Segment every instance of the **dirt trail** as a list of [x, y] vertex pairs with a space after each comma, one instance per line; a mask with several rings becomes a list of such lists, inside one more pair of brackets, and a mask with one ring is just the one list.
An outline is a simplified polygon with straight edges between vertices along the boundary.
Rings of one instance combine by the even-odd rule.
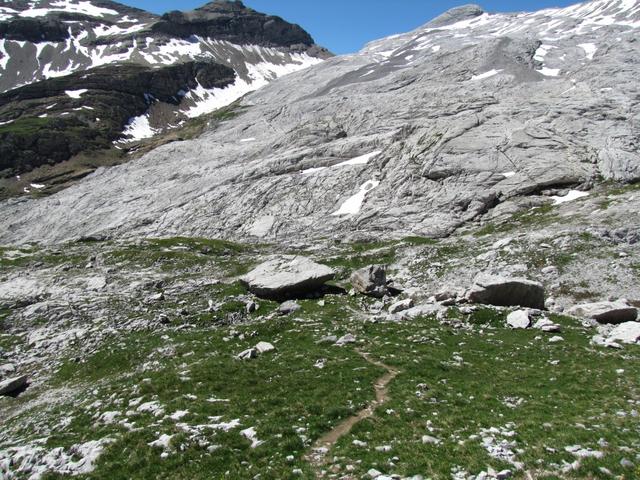
[[311, 448], [310, 453], [306, 455], [306, 459], [315, 469], [317, 478], [324, 478], [323, 468], [328, 462], [328, 456], [331, 449], [340, 438], [349, 433], [353, 426], [359, 422], [372, 416], [376, 408], [387, 401], [388, 397], [388, 384], [401, 372], [381, 362], [372, 359], [368, 353], [357, 351], [370, 364], [383, 368], [388, 371], [383, 376], [377, 379], [374, 385], [376, 398], [356, 414], [346, 419], [339, 424], [316, 441]]

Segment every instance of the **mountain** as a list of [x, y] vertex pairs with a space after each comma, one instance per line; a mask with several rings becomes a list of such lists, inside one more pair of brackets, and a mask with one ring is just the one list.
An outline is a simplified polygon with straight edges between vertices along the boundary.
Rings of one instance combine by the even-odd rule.
[[73, 158], [71, 176], [83, 175], [91, 171], [83, 158], [100, 156], [111, 163], [126, 155], [122, 150], [138, 149], [140, 141], [181, 127], [191, 119], [207, 114], [229, 104], [249, 91], [257, 89], [277, 77], [319, 62], [331, 54], [315, 45], [310, 35], [301, 28], [277, 17], [264, 15], [246, 7], [240, 2], [217, 1], [190, 12], [171, 12], [161, 17], [109, 1], [90, 2], [45, 0], [34, 2], [11, 1], [0, 6], [0, 92], [0, 176], [6, 179], [40, 168], [20, 184], [38, 183], [57, 176], [70, 165], [48, 168]]
[[242, 99], [236, 116], [197, 139], [166, 145], [129, 164], [97, 172], [80, 184], [45, 199], [5, 203], [1, 241], [61, 241], [89, 235], [122, 237], [135, 236], [195, 235], [269, 239], [387, 232], [391, 235], [416, 234], [442, 238], [474, 220], [508, 214], [548, 202], [549, 196], [569, 189], [586, 191], [603, 181], [634, 182], [640, 180], [640, 155], [638, 151], [638, 44], [635, 38], [640, 26], [640, 3], [599, 0], [567, 8], [515, 14], [487, 14], [474, 5], [455, 9], [412, 32], [370, 43], [358, 54], [334, 58], [279, 80]]
[[[533, 13], [489, 14], [476, 5], [453, 9], [414, 31], [373, 42], [357, 54], [335, 57], [278, 79], [228, 105], [143, 141], [121, 142], [102, 150], [100, 130], [119, 132], [118, 120], [134, 115], [170, 120], [183, 104], [173, 91], [226, 90], [242, 81], [234, 66], [197, 57], [157, 67], [134, 62], [104, 65], [12, 89], [0, 98], [27, 117], [4, 126], [87, 147], [86, 171], [69, 169], [76, 183], [46, 197], [73, 159], [52, 166], [39, 185], [30, 181], [44, 166], [7, 181], [31, 192], [0, 203], [0, 479], [44, 478], [237, 480], [330, 479], [424, 480], [629, 479], [638, 476], [640, 361], [640, 266], [639, 1], [598, 1]], [[175, 35], [205, 34], [221, 27], [208, 12], [165, 16]], [[265, 38], [258, 28], [234, 25], [225, 38]], [[110, 168], [104, 158], [91, 164], [101, 151], [121, 152]], [[60, 115], [39, 132], [37, 122], [46, 121], [59, 103]], [[285, 29], [282, 39], [300, 38], [298, 29]], [[234, 12], [238, 4], [218, 4]]]

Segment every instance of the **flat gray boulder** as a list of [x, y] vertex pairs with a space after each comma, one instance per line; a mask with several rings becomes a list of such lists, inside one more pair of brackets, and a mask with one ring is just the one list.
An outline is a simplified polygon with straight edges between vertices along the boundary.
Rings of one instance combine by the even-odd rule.
[[545, 309], [545, 299], [544, 288], [542, 284], [522, 278], [510, 277], [506, 277], [484, 274], [479, 274], [474, 280], [474, 284], [467, 294], [468, 300], [474, 303], [486, 304], [500, 306], [515, 306], [528, 307], [543, 310]]
[[635, 321], [637, 317], [637, 309], [629, 305], [623, 301], [619, 300], [614, 302], [607, 301], [584, 304], [577, 305], [568, 309], [566, 313], [573, 316], [593, 319], [601, 323], [605, 323], [616, 324]]
[[318, 290], [328, 281], [334, 278], [335, 274], [334, 270], [327, 266], [319, 264], [306, 257], [287, 255], [281, 255], [273, 258], [259, 265], [249, 273], [241, 277], [240, 281], [255, 295], [268, 298], [289, 298], [314, 292]]
[[9, 395], [19, 390], [24, 387], [27, 383], [28, 377], [25, 375], [22, 376], [10, 378], [0, 382], [0, 395]]
[[358, 292], [362, 294], [378, 298], [383, 297], [388, 291], [387, 287], [386, 270], [384, 266], [380, 265], [370, 265], [370, 266], [362, 268], [353, 272], [350, 277], [350, 281], [354, 289]]
[[614, 328], [610, 333], [607, 340], [609, 341], [625, 343], [632, 344], [640, 342], [640, 322], [632, 321], [622, 323]]

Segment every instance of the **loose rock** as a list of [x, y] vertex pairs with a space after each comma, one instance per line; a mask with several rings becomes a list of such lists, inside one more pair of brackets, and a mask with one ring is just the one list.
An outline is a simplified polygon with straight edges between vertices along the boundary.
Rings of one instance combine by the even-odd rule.
[[483, 274], [479, 274], [474, 281], [474, 285], [467, 294], [468, 300], [472, 302], [500, 306], [518, 306], [534, 308], [542, 310], [545, 308], [544, 302], [545, 298], [543, 285], [526, 279], [513, 277], [511, 278]]
[[350, 281], [354, 289], [358, 292], [362, 294], [379, 298], [383, 297], [387, 292], [386, 268], [381, 265], [372, 265], [367, 267], [354, 271], [350, 277]]
[[530, 327], [531, 323], [529, 312], [525, 310], [519, 310], [510, 313], [507, 317], [506, 322], [511, 328], [516, 329], [526, 329]]

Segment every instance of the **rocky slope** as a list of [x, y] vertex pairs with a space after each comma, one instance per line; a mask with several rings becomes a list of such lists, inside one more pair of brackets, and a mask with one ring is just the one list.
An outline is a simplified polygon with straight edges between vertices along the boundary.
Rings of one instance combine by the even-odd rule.
[[[319, 62], [331, 54], [316, 45], [306, 31], [279, 18], [258, 13], [239, 2], [217, 1], [190, 12], [171, 12], [161, 17], [111, 2], [39, 2], [5, 2], [0, 9], [0, 91], [0, 135], [2, 151], [0, 194], [22, 187], [27, 191], [42, 190], [41, 184], [61, 173], [48, 167], [84, 155], [105, 158], [105, 163], [122, 156], [113, 145], [114, 141], [120, 149], [138, 148], [137, 142], [183, 126], [191, 119], [223, 107], [250, 91], [260, 87], [277, 77]], [[10, 182], [9, 178], [39, 169], [25, 179]], [[87, 173], [86, 162], [70, 174]]]
[[488, 15], [475, 6], [455, 9], [414, 32], [374, 42], [358, 54], [331, 59], [315, 67], [279, 80], [242, 100], [244, 113], [198, 139], [165, 145], [135, 162], [96, 173], [81, 184], [47, 199], [4, 203], [1, 241], [60, 241], [83, 236], [196, 235], [270, 239], [386, 232], [392, 235], [417, 234], [440, 238], [485, 215], [498, 216], [553, 202], [552, 195], [568, 200], [585, 195], [598, 181], [633, 182], [640, 179], [640, 155], [638, 151], [638, 44], [635, 39], [640, 23], [640, 3], [599, 0], [569, 8], [528, 14]]

